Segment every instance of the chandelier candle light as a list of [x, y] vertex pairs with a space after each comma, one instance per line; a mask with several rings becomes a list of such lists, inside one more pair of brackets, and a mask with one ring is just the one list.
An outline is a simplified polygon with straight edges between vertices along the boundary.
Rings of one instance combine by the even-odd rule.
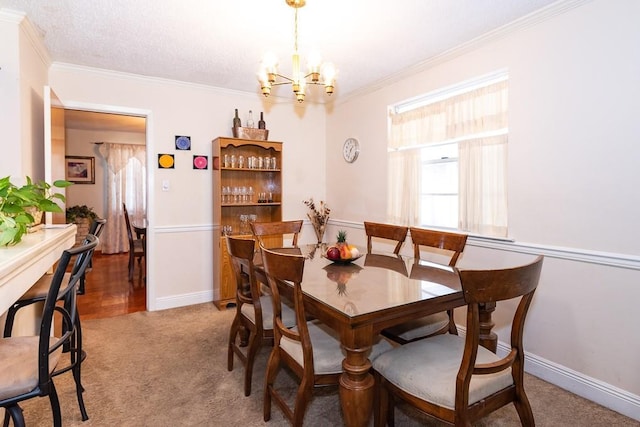
[[336, 71], [335, 66], [330, 62], [322, 63], [320, 56], [316, 54], [310, 55], [308, 59], [308, 73], [305, 75], [300, 66], [300, 56], [298, 52], [298, 9], [302, 7], [306, 4], [306, 0], [285, 0], [287, 4], [295, 10], [294, 31], [294, 51], [292, 57], [292, 76], [288, 77], [278, 73], [278, 65], [276, 56], [272, 53], [266, 53], [263, 59], [258, 75], [258, 80], [260, 81], [262, 93], [266, 98], [270, 95], [272, 86], [291, 84], [295, 95], [298, 102], [304, 102], [306, 85], [324, 85], [326, 94], [331, 95], [334, 91]]

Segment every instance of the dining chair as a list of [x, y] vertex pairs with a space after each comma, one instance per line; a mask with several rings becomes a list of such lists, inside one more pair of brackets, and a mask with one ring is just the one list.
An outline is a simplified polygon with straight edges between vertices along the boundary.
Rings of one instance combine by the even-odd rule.
[[[22, 411], [19, 405], [21, 402], [35, 397], [48, 396], [53, 414], [53, 426], [62, 426], [59, 401], [53, 379], [57, 375], [71, 370], [76, 381], [76, 390], [84, 421], [88, 419], [84, 406], [80, 381], [80, 363], [82, 356], [81, 340], [79, 335], [76, 306], [77, 291], [81, 277], [85, 272], [93, 251], [99, 242], [94, 235], [87, 235], [82, 245], [63, 251], [52, 276], [45, 300], [40, 322], [39, 335], [29, 336], [3, 337], [0, 341], [0, 407], [5, 409], [4, 425], [8, 425], [10, 418], [15, 426], [25, 426]], [[62, 353], [70, 353], [69, 363], [61, 362]], [[76, 258], [70, 273], [65, 272], [74, 258]], [[59, 327], [53, 328], [54, 316]]]
[[[10, 306], [6, 313], [3, 337], [11, 337], [13, 332], [13, 327], [16, 315], [21, 308], [27, 307], [37, 303], [43, 303], [46, 299], [54, 277], [54, 273], [47, 273], [40, 278], [35, 284], [16, 301]], [[86, 354], [82, 347], [82, 333], [80, 315], [75, 316], [75, 327], [77, 332], [78, 366], [74, 374], [78, 396], [78, 400], [81, 413], [84, 421], [88, 418], [82, 396], [83, 388], [80, 375], [81, 369], [80, 365], [86, 357]], [[87, 236], [92, 236], [99, 240], [97, 235], [92, 233], [96, 233], [100, 234], [106, 220], [98, 218], [92, 222]], [[94, 251], [92, 249], [88, 255], [88, 262], [87, 266], [81, 274], [77, 291], [78, 295], [85, 293], [80, 288], [84, 286], [86, 273], [91, 265]], [[70, 281], [74, 270], [70, 272], [65, 273], [64, 281]], [[77, 256], [73, 269], [79, 268], [79, 264], [83, 259]], [[86, 237], [82, 244], [85, 245], [89, 242]], [[74, 353], [70, 355], [75, 358]]]
[[[255, 252], [255, 240], [227, 236], [227, 247], [236, 281], [236, 313], [231, 325], [228, 346], [228, 360], [227, 367], [229, 371], [233, 371], [234, 354], [239, 358], [245, 368], [244, 387], [244, 393], [246, 397], [251, 394], [252, 374], [255, 358], [264, 341], [273, 344], [273, 306], [271, 296], [263, 295], [260, 289], [261, 283], [267, 284], [264, 274], [255, 268], [253, 260]], [[282, 321], [285, 326], [290, 327], [295, 325], [295, 315], [293, 310], [284, 304], [282, 310]], [[242, 351], [241, 347], [246, 347], [246, 352]]]
[[[263, 265], [272, 292], [274, 315], [274, 345], [269, 358], [265, 375], [264, 420], [270, 421], [272, 399], [282, 411], [286, 418], [295, 426], [302, 426], [306, 409], [311, 400], [314, 386], [337, 385], [342, 372], [342, 362], [345, 356], [341, 347], [340, 340], [332, 330], [317, 320], [308, 321], [305, 311], [301, 284], [303, 277], [305, 256], [280, 253], [261, 247]], [[287, 405], [287, 400], [275, 386], [275, 381], [281, 365], [287, 366], [299, 380], [299, 384], [292, 409]], [[296, 324], [295, 328], [289, 328], [284, 323], [279, 286], [292, 286]], [[391, 350], [391, 345], [386, 340], [381, 340], [372, 347], [369, 358], [373, 360], [384, 352]]]
[[[443, 263], [442, 260], [447, 260], [445, 265], [454, 267], [466, 244], [467, 238], [466, 234], [447, 232], [422, 228], [410, 227], [410, 233], [414, 248], [414, 260], [419, 260], [423, 258], [421, 248], [426, 248], [425, 254], [436, 258], [437, 262]], [[386, 329], [381, 332], [385, 337], [398, 343], [403, 344], [446, 332], [458, 334], [453, 315], [453, 309], [448, 311], [434, 314], [420, 318]]]
[[282, 240], [285, 235], [292, 235], [291, 246], [296, 248], [298, 245], [298, 237], [303, 225], [303, 220], [291, 220], [289, 221], [257, 222], [251, 222], [250, 225], [253, 235], [257, 238], [259, 245], [269, 248], [279, 247], [283, 246]]
[[[373, 366], [376, 386], [375, 400], [378, 404], [374, 418], [376, 427], [386, 424], [394, 426], [394, 400], [399, 399], [434, 417], [458, 426], [467, 426], [513, 401], [522, 425], [527, 426], [536, 425], [523, 385], [524, 363], [523, 332], [526, 316], [538, 283], [544, 257], [538, 256], [532, 263], [513, 268], [492, 270], [460, 270], [459, 275], [467, 306], [466, 337], [450, 334], [439, 335], [403, 345], [383, 354], [373, 361]], [[502, 358], [479, 344], [480, 328], [480, 304], [511, 299], [519, 300], [511, 325], [510, 351]]]
[[377, 223], [365, 221], [364, 224], [365, 231], [367, 238], [367, 253], [372, 253], [372, 243], [373, 238], [380, 238], [397, 242], [393, 251], [394, 254], [399, 254], [401, 248], [406, 238], [409, 227], [389, 224]]
[[127, 237], [129, 244], [128, 278], [131, 283], [133, 280], [134, 266], [136, 258], [140, 269], [140, 275], [142, 275], [141, 264], [142, 259], [145, 257], [145, 248], [143, 239], [134, 238], [132, 228], [126, 206], [123, 202], [123, 209], [126, 226]]
[[[102, 218], [95, 218], [91, 223], [89, 229], [88, 234], [94, 235], [95, 237], [99, 239], [106, 224], [107, 220]], [[84, 295], [85, 291], [86, 272], [90, 272], [93, 266], [92, 260], [94, 259], [92, 255], [90, 259], [85, 274], [81, 278], [81, 279], [78, 291], [78, 295]]]

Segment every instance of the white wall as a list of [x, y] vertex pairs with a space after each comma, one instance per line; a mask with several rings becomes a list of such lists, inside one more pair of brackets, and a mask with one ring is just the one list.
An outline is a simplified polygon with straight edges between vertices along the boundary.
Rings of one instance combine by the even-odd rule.
[[37, 41], [37, 37], [31, 26], [22, 24], [23, 16], [3, 10], [0, 14], [0, 53], [3, 61], [0, 73], [0, 127], [3, 131], [2, 154], [0, 158], [0, 176], [12, 175], [12, 181], [21, 184], [24, 180], [24, 176], [28, 175], [37, 180], [44, 179], [44, 149], [43, 144], [44, 136], [43, 89], [47, 82], [47, 72], [50, 62], [48, 55]]
[[3, 59], [2, 69], [0, 73], [0, 118], [0, 126], [3, 130], [3, 139], [2, 146], [3, 154], [0, 158], [0, 173], [2, 177], [10, 175], [15, 177], [23, 174], [21, 162], [22, 154], [22, 146], [20, 136], [20, 128], [14, 125], [20, 121], [20, 101], [19, 80], [18, 25], [15, 18], [8, 17], [4, 14], [0, 14], [0, 41], [0, 55]]
[[[310, 196], [323, 197], [325, 185], [325, 118], [324, 107], [308, 103], [298, 106], [293, 99], [266, 104], [257, 94], [240, 93], [208, 87], [58, 64], [54, 64], [50, 70], [50, 85], [66, 107], [82, 107], [105, 111], [134, 112], [148, 116], [147, 144], [149, 164], [149, 218], [151, 231], [149, 235], [148, 308], [152, 310], [213, 300], [211, 257], [217, 255], [217, 249], [212, 248], [212, 236], [215, 231], [212, 222], [212, 171], [193, 170], [191, 164], [192, 154], [211, 155], [211, 141], [218, 136], [230, 136], [234, 108], [245, 114], [251, 109], [255, 115], [264, 110], [270, 140], [283, 141], [284, 197], [283, 217], [287, 219], [302, 218], [307, 213], [302, 201]], [[174, 153], [176, 157], [176, 168], [172, 170], [158, 170], [157, 165], [157, 153]], [[188, 152], [175, 152], [174, 135], [188, 135], [192, 137], [192, 150]], [[160, 187], [163, 180], [169, 180], [170, 191], [164, 193]]]
[[[523, 254], [546, 254], [541, 281], [527, 321], [525, 341], [529, 371], [640, 420], [640, 371], [638, 365], [640, 334], [633, 314], [640, 296], [640, 248], [638, 226], [640, 199], [636, 186], [640, 181], [640, 122], [637, 118], [640, 95], [640, 53], [636, 43], [640, 38], [640, 3], [633, 0], [596, 0], [468, 51], [433, 63], [431, 67], [339, 104], [327, 118], [327, 162], [333, 167], [327, 174], [327, 189], [333, 217], [341, 220], [339, 228], [350, 227], [353, 237], [363, 242], [362, 219], [385, 220], [386, 180], [387, 109], [389, 105], [504, 68], [508, 69], [510, 78], [509, 171], [509, 234], [515, 243], [491, 244], [471, 238], [459, 263], [461, 267], [497, 266], [523, 261]], [[356, 163], [349, 165], [340, 159], [341, 144], [349, 136], [361, 141], [361, 153]], [[507, 343], [510, 307], [503, 304], [494, 315], [499, 340]], [[458, 313], [458, 323], [463, 324], [465, 318]]]

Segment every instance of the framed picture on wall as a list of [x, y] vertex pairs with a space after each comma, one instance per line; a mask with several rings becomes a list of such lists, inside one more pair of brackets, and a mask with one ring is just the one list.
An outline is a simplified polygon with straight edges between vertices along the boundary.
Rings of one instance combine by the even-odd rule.
[[95, 184], [95, 157], [83, 156], [65, 156], [65, 178], [66, 180], [76, 184]]

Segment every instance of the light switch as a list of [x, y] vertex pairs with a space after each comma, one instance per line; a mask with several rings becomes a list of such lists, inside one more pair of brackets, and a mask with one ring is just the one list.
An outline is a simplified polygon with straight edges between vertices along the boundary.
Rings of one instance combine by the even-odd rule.
[[162, 183], [162, 191], [169, 191], [170, 187], [170, 183], [169, 180], [163, 180]]

